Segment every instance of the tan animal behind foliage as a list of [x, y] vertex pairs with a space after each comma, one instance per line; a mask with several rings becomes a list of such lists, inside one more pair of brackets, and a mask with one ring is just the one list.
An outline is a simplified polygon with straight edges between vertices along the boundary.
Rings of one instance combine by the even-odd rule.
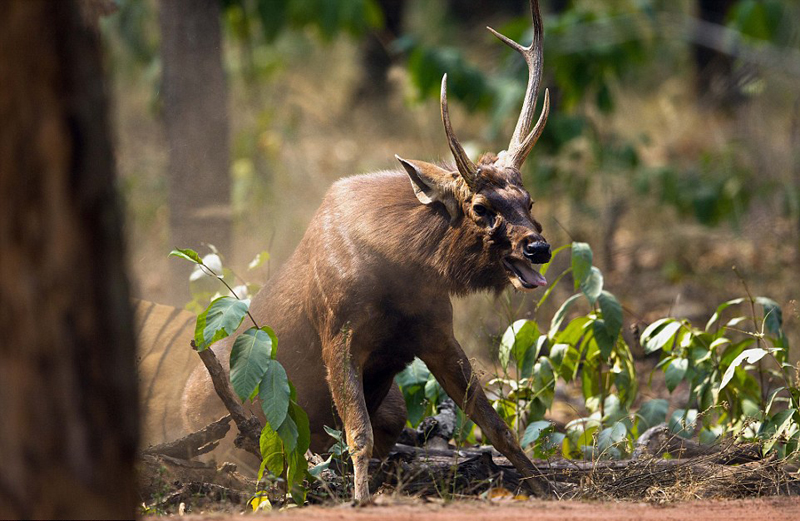
[[[312, 450], [323, 451], [332, 443], [322, 427], [343, 423], [354, 466], [355, 498], [362, 501], [369, 497], [367, 473], [369, 457], [386, 455], [406, 422], [405, 404], [393, 377], [417, 356], [423, 360], [448, 394], [468, 413], [489, 441], [517, 467], [534, 493], [545, 493], [531, 461], [525, 456], [512, 432], [492, 408], [454, 334], [450, 297], [485, 290], [499, 292], [510, 283], [518, 290], [532, 290], [547, 283], [534, 266], [550, 260], [550, 248], [531, 214], [532, 200], [522, 184], [520, 168], [544, 128], [550, 101], [546, 91], [542, 114], [534, 127], [533, 120], [541, 72], [542, 25], [537, 1], [531, 2], [535, 38], [529, 49], [494, 33], [525, 57], [530, 72], [525, 101], [508, 150], [496, 155], [484, 155], [476, 165], [469, 159], [452, 131], [448, 114], [445, 77], [442, 83], [441, 109], [446, 135], [457, 166], [450, 168], [398, 157], [403, 169], [344, 178], [331, 187], [293, 255], [267, 285], [254, 297], [250, 310], [257, 322], [272, 325], [279, 338], [278, 357], [297, 389], [299, 403], [308, 413], [312, 431]], [[206, 372], [200, 368], [192, 375], [183, 396], [183, 411], [188, 430], [196, 430], [224, 413]], [[235, 334], [212, 347], [225, 366]], [[247, 322], [236, 334], [250, 326]]]
[[174, 440], [188, 434], [181, 418], [180, 399], [188, 379], [194, 369], [202, 365], [197, 354], [190, 346], [194, 334], [196, 315], [185, 310], [136, 299], [133, 303], [137, 338], [137, 363], [139, 375], [140, 400], [142, 419], [142, 443], [144, 447]]
[[[196, 315], [186, 310], [143, 300], [134, 299], [133, 303], [137, 344], [137, 366], [139, 382], [141, 435], [140, 440], [142, 448], [174, 441], [191, 433], [182, 417], [181, 399], [191, 374], [195, 369], [204, 367], [199, 357], [191, 346], [195, 331]], [[255, 475], [260, 462], [249, 453], [235, 448], [234, 443], [236, 431], [233, 427], [213, 452], [200, 458], [237, 463], [244, 475]], [[220, 411], [219, 416], [210, 419], [208, 423], [225, 415], [228, 411]]]

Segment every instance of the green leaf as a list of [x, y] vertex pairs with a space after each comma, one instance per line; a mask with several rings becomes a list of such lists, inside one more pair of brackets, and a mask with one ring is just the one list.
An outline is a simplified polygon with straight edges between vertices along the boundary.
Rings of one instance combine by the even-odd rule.
[[720, 439], [724, 432], [724, 429], [720, 426], [710, 426], [702, 428], [698, 436], [699, 442], [704, 445], [711, 445], [716, 443]]
[[313, 478], [319, 479], [323, 471], [328, 469], [333, 459], [332, 455], [322, 462], [309, 469], [309, 473]]
[[259, 385], [259, 395], [262, 409], [266, 417], [267, 422], [271, 425], [275, 425], [282, 426], [288, 412], [290, 397], [290, 391], [288, 379], [285, 370], [277, 360], [273, 360], [269, 364], [267, 369]]
[[304, 410], [296, 403], [293, 400], [290, 405], [288, 413], [296, 425], [298, 433], [297, 444], [296, 451], [304, 455], [310, 446], [310, 425], [308, 417]]
[[710, 350], [714, 350], [718, 347], [725, 344], [730, 344], [731, 340], [725, 337], [720, 337], [715, 340], [710, 344], [709, 348]]
[[666, 324], [671, 322], [675, 322], [675, 319], [671, 318], [663, 318], [657, 320], [649, 325], [642, 333], [640, 338], [642, 342], [654, 335], [661, 328]]
[[614, 344], [621, 329], [623, 321], [622, 309], [621, 305], [614, 295], [604, 290], [600, 294], [598, 298], [600, 309], [602, 313], [606, 331], [611, 338]]
[[425, 384], [424, 389], [424, 393], [425, 397], [431, 404], [438, 405], [441, 401], [445, 395], [445, 393], [443, 389], [436, 379], [431, 375], [428, 380]]
[[303, 484], [305, 478], [308, 474], [308, 462], [305, 457], [305, 452], [301, 452], [296, 450], [291, 453], [287, 459], [288, 461], [287, 480], [290, 486], [290, 493], [294, 502], [299, 506], [304, 505], [306, 497], [307, 491]]
[[332, 428], [326, 425], [323, 425], [323, 428], [328, 435], [338, 442], [344, 442], [344, 435], [342, 431], [337, 429]]
[[202, 264], [202, 261], [197, 252], [191, 249], [173, 249], [168, 256], [172, 256], [184, 259], [191, 262], [195, 264]]
[[199, 350], [204, 350], [215, 342], [232, 334], [240, 325], [247, 313], [249, 307], [247, 302], [231, 297], [224, 296], [214, 300], [209, 306], [197, 319], [195, 331], [195, 341]]
[[773, 300], [765, 297], [757, 297], [756, 302], [761, 305], [764, 311], [764, 321], [767, 331], [774, 336], [778, 337], [782, 336], [782, 330], [783, 320], [781, 307]]
[[278, 434], [283, 442], [284, 450], [287, 454], [294, 451], [298, 444], [299, 433], [298, 428], [291, 416], [286, 414], [283, 422], [277, 430]]
[[403, 388], [403, 394], [406, 402], [406, 406], [408, 414], [408, 421], [412, 427], [416, 427], [424, 417], [426, 405], [426, 401], [424, 393], [424, 387], [421, 385], [416, 385], [410, 388]]
[[551, 422], [544, 420], [540, 420], [528, 424], [520, 441], [520, 443], [523, 448], [537, 441], [543, 433], [553, 428], [553, 424]]
[[639, 427], [639, 436], [646, 430], [658, 424], [666, 422], [666, 418], [669, 406], [669, 402], [665, 399], [651, 399], [642, 404], [637, 414], [640, 422]]
[[592, 320], [589, 316], [579, 316], [571, 320], [563, 330], [555, 335], [554, 341], [558, 343], [564, 343], [573, 346], [577, 346], [581, 338], [585, 336], [588, 330], [591, 326]]
[[531, 347], [535, 345], [536, 341], [540, 335], [537, 324], [532, 321], [523, 319], [516, 321], [507, 328], [502, 337], [499, 349], [498, 355], [502, 368], [507, 369], [509, 361], [513, 359], [518, 368], [522, 368], [526, 353]]
[[692, 409], [686, 410], [682, 409], [678, 409], [673, 412], [668, 423], [670, 432], [685, 438], [690, 438], [696, 426], [698, 413], [697, 409]]
[[543, 357], [540, 362], [536, 363], [533, 370], [534, 382], [534, 389], [537, 400], [546, 409], [551, 407], [555, 396], [555, 377], [552, 366], [547, 358]]
[[735, 327], [739, 325], [741, 323], [747, 320], [748, 318], [744, 316], [739, 316], [731, 319], [726, 323], [724, 327], [727, 328]]
[[628, 416], [628, 413], [622, 405], [619, 398], [616, 394], [608, 394], [603, 401], [604, 405], [604, 416], [600, 419], [604, 422], [609, 423], [618, 421]]
[[672, 392], [683, 379], [686, 374], [688, 367], [688, 360], [684, 358], [676, 358], [666, 367], [665, 374], [665, 379], [668, 390]]
[[550, 329], [548, 333], [551, 339], [555, 337], [569, 309], [580, 296], [580, 294], [576, 294], [567, 299], [558, 310], [551, 321]]
[[772, 351], [759, 348], [755, 348], [751, 349], [748, 349], [739, 354], [731, 363], [724, 374], [720, 386], [721, 391], [730, 381], [733, 378], [736, 368], [746, 361], [746, 362], [751, 364], [756, 363]]
[[262, 464], [259, 473], [259, 479], [261, 479], [264, 468], [267, 468], [270, 472], [276, 476], [280, 476], [284, 468], [283, 445], [280, 436], [269, 425], [265, 425], [261, 432], [260, 441], [260, 450], [262, 458]]
[[556, 371], [566, 382], [570, 382], [575, 376], [580, 358], [580, 354], [577, 349], [567, 344], [557, 344], [550, 349], [550, 357]]
[[554, 369], [558, 370], [564, 362], [565, 357], [570, 346], [568, 344], [558, 343], [549, 348], [549, 357], [554, 368]]
[[585, 280], [590, 274], [592, 266], [593, 256], [591, 248], [587, 243], [579, 242], [572, 243], [572, 252], [571, 265], [573, 272], [575, 290], [581, 287]]
[[602, 452], [606, 452], [614, 446], [623, 442], [627, 439], [627, 429], [625, 425], [622, 421], [618, 421], [611, 427], [605, 429], [598, 434], [598, 449]]
[[764, 410], [764, 415], [769, 415], [774, 402], [778, 394], [782, 391], [788, 389], [784, 386], [782, 386], [774, 390], [773, 390], [767, 400], [767, 404]]
[[673, 321], [665, 323], [658, 333], [648, 338], [643, 335], [643, 347], [646, 354], [652, 353], [658, 350], [663, 349], [667, 346], [671, 346], [675, 336], [681, 328], [682, 326], [681, 322]]
[[592, 266], [589, 275], [580, 283], [580, 289], [592, 305], [596, 302], [602, 291], [603, 287], [603, 278], [602, 274], [598, 268]]
[[230, 361], [230, 376], [232, 387], [241, 400], [245, 400], [250, 397], [263, 378], [271, 365], [277, 365], [277, 361], [273, 364], [270, 356], [272, 340], [269, 334], [265, 331], [254, 328], [250, 328], [235, 339], [231, 350]]
[[769, 437], [768, 441], [764, 443], [763, 450], [766, 453], [770, 451], [782, 435], [791, 427], [796, 409], [790, 408], [776, 413], [766, 424], [762, 429], [764, 435], [770, 436]]
[[415, 358], [405, 369], [396, 375], [395, 379], [398, 385], [402, 388], [410, 387], [415, 385], [424, 384], [429, 380], [430, 375], [430, 371], [421, 359]]
[[730, 306], [735, 305], [741, 304], [744, 300], [743, 298], [737, 298], [723, 303], [719, 306], [717, 308], [715, 312], [709, 320], [705, 328], [705, 331], [709, 331], [714, 324], [718, 321], [722, 312]]
[[603, 361], [607, 362], [609, 359], [613, 350], [614, 342], [608, 334], [604, 319], [596, 319], [592, 321], [592, 328], [594, 336], [594, 339], [598, 345], [600, 354]]

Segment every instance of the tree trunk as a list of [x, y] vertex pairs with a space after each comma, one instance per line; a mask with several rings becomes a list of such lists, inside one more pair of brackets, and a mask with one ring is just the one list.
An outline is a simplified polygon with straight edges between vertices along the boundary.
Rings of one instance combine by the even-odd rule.
[[[694, 47], [694, 59], [696, 68], [695, 83], [698, 99], [705, 103], [710, 102], [724, 106], [733, 105], [742, 100], [733, 72], [733, 60], [731, 56], [701, 45], [697, 44]], [[704, 21], [720, 25], [724, 25], [727, 13], [734, 4], [736, 0], [697, 0], [698, 17]]]
[[353, 98], [353, 103], [360, 103], [364, 97], [373, 98], [385, 98], [389, 90], [388, 73], [393, 60], [387, 48], [390, 43], [402, 34], [402, 24], [406, 0], [377, 0], [384, 15], [384, 27], [379, 31], [372, 31], [366, 35], [362, 44], [362, 53], [361, 57], [362, 69], [362, 78]]
[[122, 221], [114, 185], [114, 159], [109, 136], [106, 98], [98, 34], [83, 24], [75, 1], [6, 0], [0, 3], [0, 245], [0, 327], [3, 337], [0, 347], [0, 518], [134, 518], [138, 502], [133, 464], [138, 440], [138, 423], [135, 354], [122, 235]]
[[[171, 0], [159, 3], [162, 43], [163, 83], [162, 87], [163, 113], [169, 150], [169, 198], [171, 246], [198, 249], [202, 242], [213, 244], [224, 254], [231, 254], [231, 224], [227, 103], [227, 94], [221, 51], [220, 2], [216, 0]], [[189, 264], [172, 262], [174, 304], [183, 304], [187, 295]]]

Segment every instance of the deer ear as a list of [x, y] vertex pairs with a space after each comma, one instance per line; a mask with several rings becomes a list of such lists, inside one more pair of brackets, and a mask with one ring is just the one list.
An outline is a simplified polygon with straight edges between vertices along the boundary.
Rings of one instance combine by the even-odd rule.
[[423, 161], [407, 160], [395, 155], [404, 168], [411, 182], [412, 188], [418, 200], [425, 205], [431, 205], [437, 202], [444, 204], [450, 216], [452, 223], [460, 214], [459, 206], [456, 197], [456, 185], [454, 177], [451, 172], [432, 164]]

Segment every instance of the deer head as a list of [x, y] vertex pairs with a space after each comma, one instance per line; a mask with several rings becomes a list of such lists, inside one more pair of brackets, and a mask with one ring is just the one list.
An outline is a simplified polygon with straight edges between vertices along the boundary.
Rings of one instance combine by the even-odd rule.
[[542, 69], [542, 24], [538, 0], [531, 0], [530, 4], [534, 30], [533, 41], [529, 47], [524, 47], [492, 29], [487, 28], [502, 41], [522, 54], [528, 66], [529, 76], [524, 103], [508, 148], [496, 155], [484, 154], [476, 164], [471, 161], [455, 135], [450, 122], [446, 93], [447, 75], [442, 78], [441, 99], [441, 113], [448, 143], [455, 161], [456, 172], [425, 162], [398, 158], [406, 171], [417, 199], [424, 205], [444, 204], [452, 226], [469, 226], [491, 246], [497, 263], [496, 269], [504, 271], [508, 281], [518, 290], [531, 290], [546, 284], [546, 280], [533, 265], [547, 263], [551, 258], [550, 247], [541, 234], [543, 228], [532, 216], [533, 201], [522, 183], [520, 168], [543, 131], [549, 112], [549, 90], [545, 91], [543, 110], [532, 128]]

